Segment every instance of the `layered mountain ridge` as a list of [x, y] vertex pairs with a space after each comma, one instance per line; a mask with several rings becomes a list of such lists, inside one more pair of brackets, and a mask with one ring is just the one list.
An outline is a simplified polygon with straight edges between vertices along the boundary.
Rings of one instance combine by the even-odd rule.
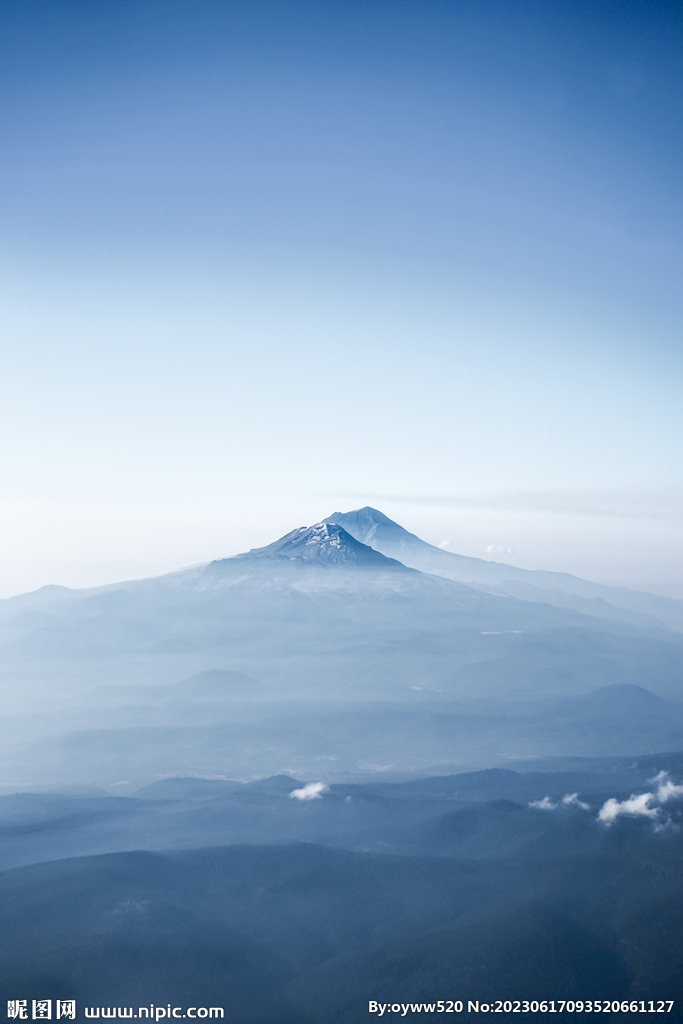
[[[657, 620], [598, 600], [558, 608], [560, 591], [528, 585], [525, 600], [505, 592], [505, 583], [447, 578], [450, 571], [491, 573], [491, 565], [435, 550], [370, 508], [335, 522], [300, 528], [262, 548], [160, 577], [81, 592], [52, 587], [0, 604], [0, 673], [18, 708], [0, 720], [0, 935], [3, 999], [33, 993], [90, 1004], [143, 1005], [146, 1000], [226, 1006], [225, 1024], [362, 1024], [369, 999], [438, 998], [444, 993], [528, 998], [674, 999], [680, 988], [682, 765], [681, 636]], [[608, 826], [598, 816], [611, 805], [616, 819]]]
[[[366, 508], [292, 531], [265, 547], [158, 577], [80, 591], [54, 587], [0, 602], [0, 675], [6, 680], [0, 786], [22, 779], [122, 786], [180, 772], [244, 777], [279, 772], [338, 778], [380, 771], [408, 774], [459, 764], [479, 766], [506, 763], [506, 758], [605, 753], [627, 756], [647, 750], [678, 749], [682, 738], [680, 709], [683, 638], [658, 619], [596, 599], [580, 599], [534, 587], [522, 598], [494, 582], [448, 578], [453, 565], [489, 571], [497, 564], [456, 556], [430, 546], [375, 510]], [[584, 703], [587, 694], [607, 687], [607, 706]], [[498, 565], [498, 570], [535, 578], [534, 573]]]

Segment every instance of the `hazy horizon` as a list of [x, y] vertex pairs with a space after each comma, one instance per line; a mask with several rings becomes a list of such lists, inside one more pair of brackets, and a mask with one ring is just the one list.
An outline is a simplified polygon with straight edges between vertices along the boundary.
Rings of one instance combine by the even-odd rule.
[[428, 3], [181, 2], [97, 5], [29, 0], [1, 11], [3, 139], [0, 179], [6, 197], [0, 255], [5, 346], [3, 381], [0, 595], [16, 594], [48, 583], [89, 586], [157, 573], [240, 551], [342, 509], [372, 504], [430, 542], [458, 552], [682, 597], [680, 372], [681, 146], [676, 130], [681, 108], [681, 24], [677, 4], [532, 2]]
[[[677, 522], [670, 510], [676, 497], [655, 495], [642, 512], [622, 495], [612, 498], [599, 495], [511, 495], [460, 498], [436, 497], [429, 501], [390, 498], [373, 504], [412, 533], [445, 551], [528, 569], [568, 573], [593, 582], [683, 598], [683, 590], [677, 562], [658, 530], [676, 530]], [[6, 554], [0, 600], [51, 585], [81, 589], [165, 574], [185, 567], [235, 555], [270, 543], [297, 527], [313, 525], [335, 511], [348, 511], [348, 502], [304, 502], [288, 496], [292, 511], [287, 515], [258, 510], [251, 522], [235, 516], [229, 508], [76, 505], [72, 503], [26, 504], [6, 514], [6, 522], [22, 517], [21, 528], [41, 522], [37, 548], [22, 554], [22, 559]], [[633, 521], [646, 523], [641, 549], [622, 557], [617, 543], [607, 552], [602, 548], [604, 521], [623, 544], [633, 532]], [[575, 535], [577, 520], [583, 525], [583, 550], [568, 550], [561, 542]], [[490, 537], [503, 535], [513, 547], [485, 543]], [[111, 531], [124, 536], [115, 553], [110, 547]], [[58, 553], [49, 546], [56, 535], [63, 548]], [[602, 497], [608, 507], [604, 512], [595, 511]], [[627, 509], [621, 514], [613, 508], [621, 500]], [[320, 514], [306, 516], [307, 508]]]

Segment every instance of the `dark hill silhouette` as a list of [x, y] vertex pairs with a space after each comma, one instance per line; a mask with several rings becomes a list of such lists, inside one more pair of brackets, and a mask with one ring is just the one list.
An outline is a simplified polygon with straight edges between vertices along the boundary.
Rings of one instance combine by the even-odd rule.
[[[352, 1024], [368, 1020], [368, 1001], [434, 1001], [438, 999], [677, 999], [683, 899], [681, 836], [672, 832], [654, 839], [651, 830], [626, 825], [598, 854], [558, 856], [545, 863], [533, 860], [482, 861], [353, 853], [310, 845], [218, 848], [168, 854], [134, 852], [55, 862], [3, 872], [0, 876], [0, 953], [3, 963], [0, 998], [16, 998], [16, 992], [39, 992], [43, 998], [76, 998], [80, 1007], [155, 1004], [224, 1006], [227, 1024], [342, 1021]], [[680, 1005], [666, 1019], [681, 1021]]]

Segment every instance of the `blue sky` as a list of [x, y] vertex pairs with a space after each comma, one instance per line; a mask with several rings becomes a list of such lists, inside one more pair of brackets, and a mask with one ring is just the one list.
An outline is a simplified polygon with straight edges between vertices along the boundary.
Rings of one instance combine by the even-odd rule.
[[0, 384], [2, 546], [0, 592], [5, 595], [50, 582], [85, 586], [169, 569], [251, 547], [336, 510], [372, 503], [429, 540], [458, 551], [681, 595], [681, 139], [683, 31], [678, 4], [635, 2], [287, 2], [113, 1], [106, 4], [21, 0], [0, 5], [0, 152], [3, 372]]

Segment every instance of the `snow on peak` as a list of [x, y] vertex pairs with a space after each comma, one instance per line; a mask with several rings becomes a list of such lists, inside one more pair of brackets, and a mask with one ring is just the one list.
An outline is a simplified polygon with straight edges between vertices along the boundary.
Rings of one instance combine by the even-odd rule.
[[259, 549], [252, 549], [245, 557], [273, 558], [313, 563], [336, 564], [390, 568], [403, 567], [400, 562], [383, 555], [352, 537], [344, 528], [334, 523], [321, 522], [309, 527], [298, 528], [271, 544]]

